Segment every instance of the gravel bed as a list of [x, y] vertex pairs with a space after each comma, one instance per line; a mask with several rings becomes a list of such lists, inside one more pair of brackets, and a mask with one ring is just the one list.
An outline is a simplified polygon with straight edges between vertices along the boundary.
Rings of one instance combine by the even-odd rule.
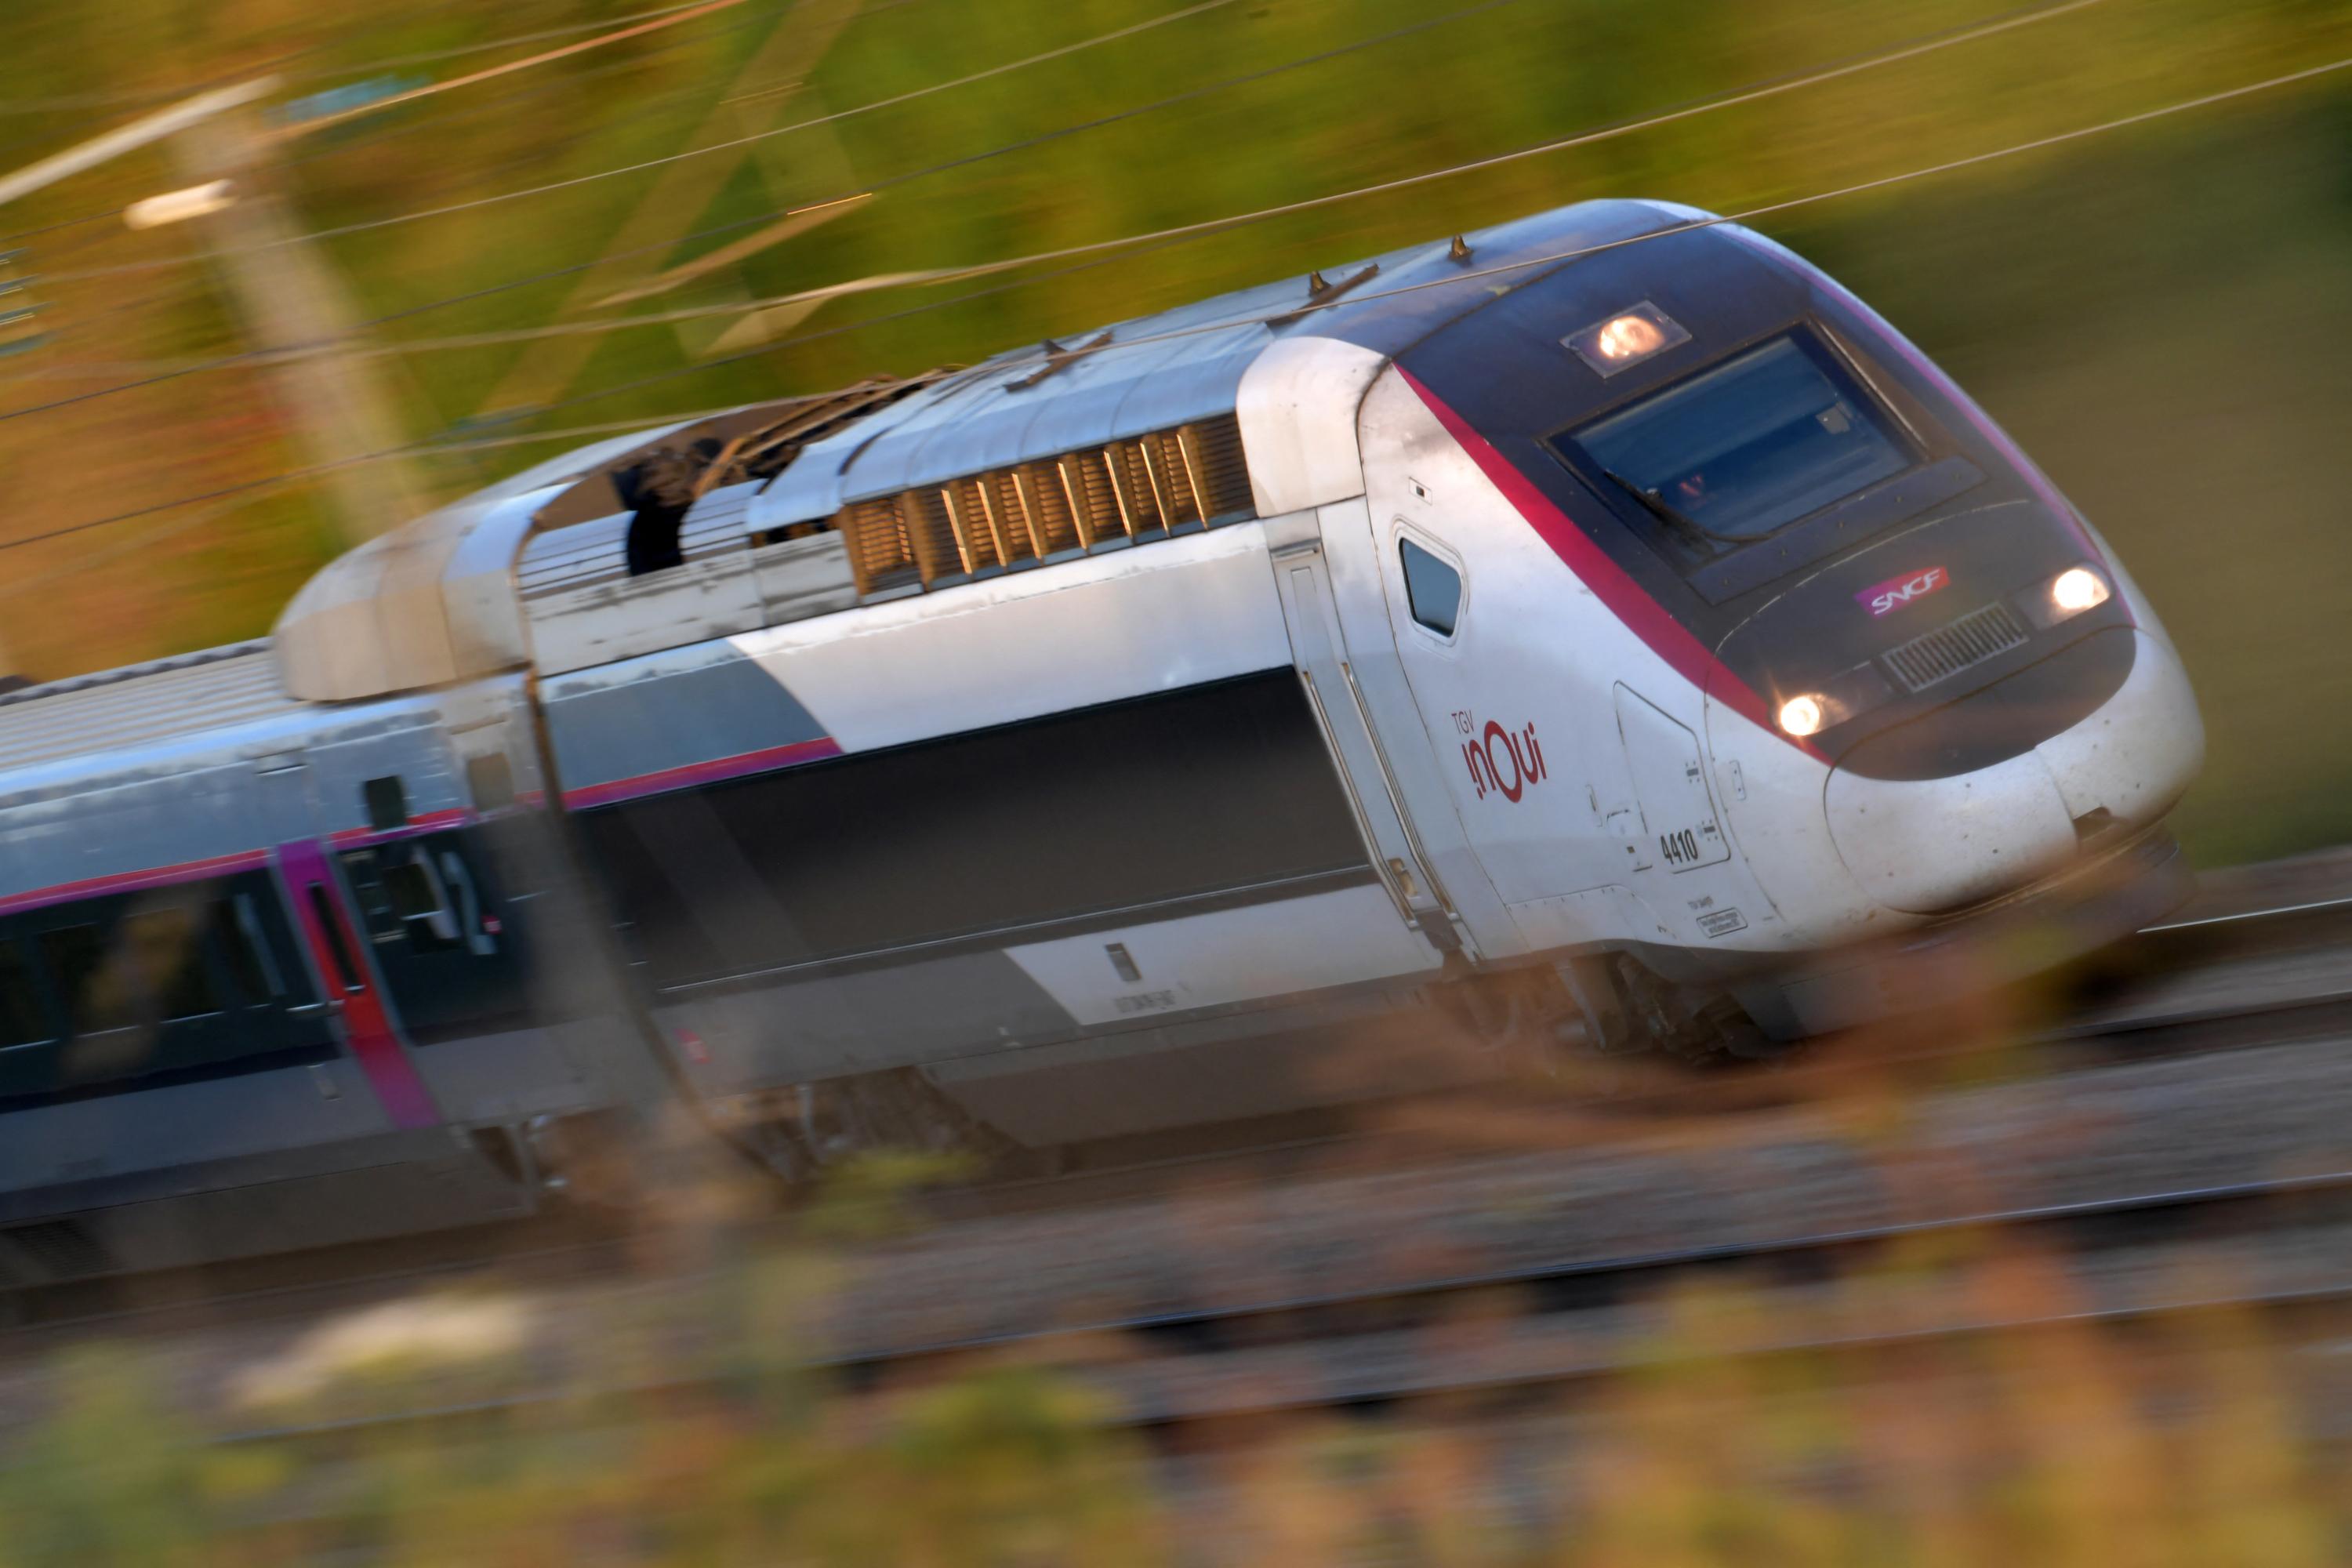
[[[2352, 1102], [2352, 1039], [2340, 1038], [2095, 1068], [1912, 1098], [1853, 1091], [1833, 1105], [1713, 1116], [1597, 1142], [1584, 1120], [1531, 1116], [1557, 1142], [1390, 1169], [1299, 1176], [1263, 1188], [1214, 1190], [1076, 1210], [976, 1219], [793, 1272], [772, 1289], [728, 1266], [565, 1287], [488, 1293], [488, 1364], [374, 1382], [367, 1403], [414, 1406], [505, 1391], [647, 1381], [739, 1361], [746, 1354], [872, 1356], [986, 1335], [1014, 1336], [1145, 1317], [1392, 1290], [1438, 1279], [1613, 1262], [1698, 1247], [1735, 1250], [1877, 1227], [2352, 1169], [2352, 1138], [2340, 1108]], [[241, 1323], [233, 1320], [141, 1342], [168, 1396], [209, 1423], [257, 1423], [247, 1394], [257, 1370], [314, 1359], [336, 1324]], [[49, 1406], [56, 1386], [46, 1359], [0, 1365], [0, 1426], [20, 1423]]]
[[980, 1220], [867, 1257], [834, 1311], [829, 1340], [837, 1353], [878, 1353], [912, 1344], [1214, 1308], [1376, 1291], [1436, 1277], [1593, 1265], [1699, 1247], [1733, 1249], [1873, 1228], [2352, 1169], [2352, 1039], [2335, 1039], [2108, 1067], [1933, 1096], [1749, 1113], [1583, 1148], [1561, 1147], [1454, 1160], [1441, 1166], [1352, 1174], [1083, 1211]]

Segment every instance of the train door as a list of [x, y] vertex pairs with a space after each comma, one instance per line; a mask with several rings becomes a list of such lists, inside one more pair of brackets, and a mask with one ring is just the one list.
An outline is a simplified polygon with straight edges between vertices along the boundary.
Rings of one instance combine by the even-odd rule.
[[412, 1046], [525, 1026], [531, 1022], [518, 931], [509, 926], [503, 900], [469, 828], [449, 828], [338, 850], [336, 858], [358, 910], [372, 954], [392, 996], [401, 1031]]
[[1319, 533], [1275, 542], [1273, 565], [1298, 669], [1378, 869], [1404, 919], [1444, 952], [1464, 948], [1464, 932], [1416, 838], [1391, 766], [1365, 713], [1332, 591], [1329, 565]]
[[323, 847], [316, 840], [299, 839], [279, 845], [273, 854], [295, 917], [326, 994], [330, 1010], [339, 1016], [350, 1049], [395, 1127], [429, 1127], [440, 1120], [431, 1096], [392, 1026], [374, 964], [348, 910]]
[[1529, 945], [1550, 946], [1617, 931], [1628, 917], [1620, 894], [1652, 860], [1652, 847], [1621, 747], [1599, 740], [1616, 732], [1608, 645], [1579, 641], [1580, 605], [1553, 598], [1554, 570], [1531, 531], [1481, 529], [1478, 518], [1427, 500], [1408, 481], [1356, 515], [1349, 547], [1377, 585], [1412, 710], [1435, 758], [1442, 789], [1518, 937]]

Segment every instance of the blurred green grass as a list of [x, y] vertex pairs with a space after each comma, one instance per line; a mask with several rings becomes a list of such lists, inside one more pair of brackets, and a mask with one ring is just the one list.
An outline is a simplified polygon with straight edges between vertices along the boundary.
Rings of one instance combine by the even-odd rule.
[[[1829, 266], [1956, 372], [2109, 535], [2180, 641], [2206, 706], [2212, 761], [2179, 822], [2198, 859], [2220, 863], [2352, 838], [2352, 749], [2337, 731], [2352, 691], [2328, 599], [2352, 563], [2338, 521], [2352, 321], [2352, 90], [2330, 81], [1763, 221], [1761, 226]], [[665, 414], [926, 368], [1589, 195], [1654, 195], [1730, 211], [1929, 164], [2328, 59], [2352, 45], [2352, 11], [2315, 0], [2108, 0], [2068, 16], [1729, 111], [1040, 278], [877, 294], [827, 305], [775, 351], [711, 367], [695, 358], [721, 321], [619, 331], [536, 381], [529, 344], [415, 353], [383, 363], [415, 437], [480, 428], [491, 403], [562, 405], [522, 430]], [[639, 306], [716, 305], [883, 271], [981, 262], [1293, 201], [1515, 148], [1844, 58], [1999, 13], [1950, 1], [1515, 0], [1388, 42], [896, 185], [844, 217]], [[1147, 18], [1134, 0], [985, 7], [933, 0], [863, 6], [811, 70], [780, 68], [827, 4], [743, 9], [360, 121], [304, 143], [289, 178], [307, 221], [321, 229], [512, 190], [847, 110]], [[757, 227], [688, 238], [1446, 15], [1433, 0], [1243, 0], [1114, 44], [684, 163], [326, 243], [363, 317], [385, 316], [589, 259], [654, 218], [662, 245], [638, 268], [675, 266]], [[335, 537], [318, 496], [268, 495], [122, 554], [100, 534], [26, 549], [10, 564], [41, 589], [0, 598], [0, 637], [30, 672], [48, 676], [260, 632]], [[10, 16], [0, 100], [142, 89], [236, 71], [290, 50], [302, 91], [335, 85], [363, 62], [629, 13], [626, 2], [442, 0], [356, 18], [271, 0], [197, 8], [163, 0], [78, 8], [46, 0]], [[20, 480], [16, 533], [261, 475], [298, 461], [265, 380], [230, 371], [0, 425], [0, 458]], [[7, 392], [8, 407], [107, 383], [70, 365], [234, 352], [240, 330], [199, 268], [196, 284], [136, 302], [179, 273], [57, 284], [58, 340]], [[560, 276], [388, 322], [378, 341], [495, 331], [556, 321], [578, 280]], [[156, 153], [17, 205], [10, 227], [68, 218], [172, 183]], [[186, 248], [189, 235], [131, 236], [101, 224], [28, 242], [42, 270], [110, 265]], [[525, 447], [435, 461], [431, 487], [449, 496], [558, 448]], [[31, 158], [107, 116], [0, 119], [13, 157]], [[515, 51], [405, 68], [446, 78]]]
[[[2044, 1568], [2313, 1568], [2340, 1561], [2352, 1517], [2340, 1424], [2310, 1385], [2327, 1341], [2246, 1308], [2102, 1323], [2063, 1260], [1989, 1247], [1976, 1237], [1948, 1289], [1955, 1302], [2030, 1328], [1953, 1336], [1886, 1306], [1902, 1260], [1840, 1280], [1822, 1306], [1820, 1348], [1751, 1353], [1794, 1332], [1736, 1277], [1670, 1297], [1628, 1366], [1558, 1390], [1435, 1392], [1372, 1414], [1281, 1409], [1146, 1440], [1076, 1366], [1008, 1355], [851, 1389], [793, 1362], [812, 1256], [786, 1251], [738, 1261], [701, 1289], [699, 1352], [635, 1343], [625, 1331], [566, 1345], [568, 1390], [508, 1405], [496, 1395], [535, 1387], [547, 1359], [505, 1343], [433, 1348], [449, 1336], [383, 1327], [337, 1373], [236, 1415], [192, 1411], [167, 1394], [157, 1354], [94, 1342], [63, 1353], [44, 1386], [54, 1408], [0, 1446], [0, 1568], [258, 1568], [325, 1563], [360, 1568], [1137, 1568], [1229, 1563], [1307, 1568], [1386, 1563], [1458, 1568], [1954, 1568], [2009, 1563]], [[1426, 1333], [1433, 1354], [1498, 1327], [1491, 1302]], [[1080, 1360], [1152, 1352], [1098, 1335]], [[1233, 1394], [1281, 1394], [1278, 1366]], [[418, 1426], [382, 1415], [467, 1410]]]

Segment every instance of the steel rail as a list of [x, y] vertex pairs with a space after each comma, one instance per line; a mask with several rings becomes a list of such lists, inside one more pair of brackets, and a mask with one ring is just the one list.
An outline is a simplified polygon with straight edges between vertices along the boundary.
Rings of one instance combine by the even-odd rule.
[[[1075, 1212], [1113, 1202], [1149, 1199], [1151, 1184], [1231, 1172], [1231, 1184], [1271, 1179], [1266, 1164], [1312, 1152], [1367, 1148], [1397, 1135], [1390, 1128], [1222, 1146], [1045, 1176], [1017, 1176], [944, 1190], [931, 1200], [947, 1210], [943, 1225], [1014, 1212]], [[155, 1324], [192, 1311], [322, 1293], [357, 1292], [519, 1264], [533, 1268], [577, 1262], [583, 1271], [600, 1271], [625, 1250], [620, 1240], [595, 1237], [488, 1256], [472, 1254], [259, 1289], [201, 1294], [199, 1298], [34, 1318], [0, 1325], [0, 1344], [91, 1329]], [[2349, 988], [2323, 994], [2281, 997], [2264, 1005], [2214, 1009], [2186, 1007], [2142, 1017], [2060, 1025], [2022, 1037], [2027, 1046], [2078, 1047], [2130, 1038], [2135, 1062], [2163, 1054], [2147, 1045], [2147, 1037], [2172, 1028], [2192, 1029], [2241, 1018], [2269, 1026], [2225, 1041], [2193, 1043], [2178, 1056], [2217, 1056], [2299, 1042], [2311, 1029], [2279, 1026], [2305, 1017], [2331, 1029], [2352, 1026]], [[1696, 1082], [1686, 1079], [1613, 1098], [1604, 1106], [1634, 1120], [1654, 1106], [1687, 1110], [1705, 1097]], [[1843, 1063], [1791, 1064], [1773, 1082], [1775, 1106], [1803, 1101], [1814, 1076], [1834, 1077]], [[0, 1299], [20, 1306], [100, 1290], [100, 1281], [78, 1279], [23, 1285], [0, 1292]], [[1969, 1054], [1981, 1047], [1965, 1042], [1872, 1058], [1877, 1066], [1915, 1067]], [[458, 1249], [488, 1229], [527, 1231], [550, 1223], [540, 1217], [452, 1233]], [[194, 1272], [215, 1272], [267, 1266], [267, 1259], [248, 1259]], [[2247, 916], [2290, 917], [2302, 906], [2247, 911]], [[2221, 973], [2235, 960], [2203, 966]], [[1759, 1107], [1721, 1107], [1727, 1115]], [[2020, 1068], [2016, 1079], [2035, 1076], [2032, 1068]], [[2322, 910], [2352, 900], [2322, 900]], [[1023, 1208], [1000, 1208], [1009, 1199]]]
[[[1297, 1293], [1265, 1300], [1113, 1316], [1045, 1328], [952, 1336], [901, 1345], [839, 1351], [795, 1359], [796, 1368], [854, 1373], [1061, 1343], [1078, 1345], [1117, 1333], [1168, 1337], [1174, 1329], [1198, 1331], [1461, 1297], [1500, 1289], [1632, 1276], [1660, 1277], [1738, 1262], [1754, 1262], [1977, 1230], [2014, 1229], [2171, 1210], [2198, 1211], [2220, 1204], [2247, 1204], [2352, 1189], [2352, 1168], [2260, 1181], [2134, 1193], [2076, 1202], [1980, 1211], [1928, 1220], [1811, 1232], [1755, 1244], [1726, 1244], [1552, 1261], [1350, 1289]], [[627, 1380], [594, 1388], [545, 1389], [345, 1416], [233, 1428], [205, 1436], [207, 1445], [229, 1447], [314, 1442], [348, 1435], [423, 1427], [562, 1406], [569, 1408], [709, 1391], [736, 1382], [723, 1373]], [[1351, 1338], [1321, 1333], [1310, 1322], [1295, 1341], [1253, 1341], [1256, 1348], [1313, 1344]], [[2280, 1301], [2352, 1298], [2352, 1279], [2321, 1291], [2278, 1293]], [[2197, 1306], [2264, 1305], [2260, 1293], [2215, 1294]], [[2077, 1320], [2085, 1314], [2068, 1312], [2051, 1321]], [[1219, 1352], [1212, 1351], [1183, 1358], [1196, 1361]]]

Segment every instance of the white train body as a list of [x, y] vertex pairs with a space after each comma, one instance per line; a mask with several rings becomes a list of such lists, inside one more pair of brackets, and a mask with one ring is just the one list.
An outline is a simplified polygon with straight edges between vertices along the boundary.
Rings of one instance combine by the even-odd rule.
[[[647, 1077], [605, 1025], [541, 1016], [457, 1070], [465, 1040], [422, 1044], [402, 1018], [435, 1003], [402, 990], [411, 945], [452, 975], [451, 932], [490, 952], [482, 916], [389, 850], [425, 805], [450, 834], [544, 820], [572, 853], [533, 850], [532, 892], [609, 914], [613, 948], [563, 936], [567, 965], [626, 975], [643, 1048], [698, 1094], [745, 1115], [913, 1096], [1037, 1144], [1278, 1110], [1403, 1082], [1350, 1060], [1433, 998], [1469, 1023], [1627, 1043], [1753, 1046], [1929, 1004], [2002, 971], [1946, 961], [1988, 923], [2038, 921], [2037, 963], [2119, 935], [2180, 890], [2161, 818], [2196, 772], [2202, 731], [2177, 654], [2120, 564], [2025, 458], [1927, 360], [1823, 276], [1757, 236], [1655, 203], [1594, 203], [1198, 305], [907, 388], [775, 405], [574, 453], [425, 519], [321, 573], [279, 623], [268, 739], [230, 746], [236, 772], [266, 750], [284, 795], [271, 831], [316, 840], [332, 895], [374, 911], [361, 989], [383, 993], [376, 1058], [424, 1062], [435, 1121], [470, 1130], [640, 1093]], [[98, 1097], [72, 1080], [76, 1011], [30, 922], [85, 886], [118, 898], [199, 878], [251, 815], [217, 811], [113, 839], [88, 836], [121, 779], [168, 774], [162, 752], [234, 742], [183, 722], [91, 730], [84, 756], [7, 764], [8, 727], [69, 711], [37, 691], [0, 705], [0, 941], [33, 967], [17, 1033], [48, 1019], [57, 1075], [0, 1106], [18, 1128], [160, 1108], [185, 1074]], [[526, 942], [540, 914], [518, 898], [488, 918]], [[313, 942], [310, 982], [334, 994], [333, 952]], [[15, 1173], [26, 1215], [48, 1188], [30, 1166]]]

